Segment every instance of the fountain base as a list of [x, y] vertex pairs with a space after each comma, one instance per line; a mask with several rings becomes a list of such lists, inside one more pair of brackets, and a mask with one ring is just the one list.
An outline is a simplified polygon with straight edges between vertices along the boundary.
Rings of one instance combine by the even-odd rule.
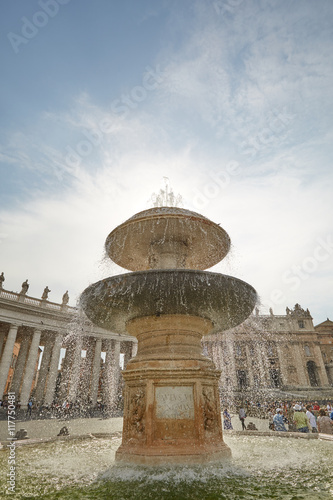
[[170, 463], [195, 464], [222, 460], [231, 456], [231, 451], [223, 441], [218, 386], [220, 373], [209, 359], [202, 355], [201, 338], [214, 327], [209, 320], [200, 317], [181, 315], [165, 315], [139, 318], [132, 320], [126, 325], [128, 332], [138, 338], [138, 354], [128, 364], [123, 374], [125, 383], [125, 393], [124, 418], [122, 443], [116, 454], [116, 461], [153, 465]]

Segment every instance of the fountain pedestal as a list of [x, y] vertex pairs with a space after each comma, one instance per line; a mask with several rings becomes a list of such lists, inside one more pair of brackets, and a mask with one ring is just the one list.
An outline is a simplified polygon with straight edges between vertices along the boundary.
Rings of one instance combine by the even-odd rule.
[[223, 441], [218, 386], [220, 372], [216, 370], [212, 361], [202, 355], [201, 339], [203, 334], [209, 333], [213, 326], [209, 320], [194, 316], [178, 315], [141, 317], [127, 323], [127, 331], [138, 338], [138, 349], [137, 356], [129, 362], [123, 374], [125, 382], [125, 398], [123, 436], [122, 443], [116, 454], [116, 460], [144, 464], [187, 463], [202, 463], [232, 456], [230, 450]]

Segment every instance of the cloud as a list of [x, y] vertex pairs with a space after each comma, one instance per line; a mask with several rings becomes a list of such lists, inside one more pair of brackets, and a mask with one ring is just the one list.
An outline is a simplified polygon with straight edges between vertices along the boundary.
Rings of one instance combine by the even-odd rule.
[[[79, 93], [68, 110], [48, 110], [27, 129], [8, 131], [0, 150], [4, 168], [13, 169], [24, 181], [12, 198], [12, 206], [3, 203], [0, 213], [0, 246], [7, 287], [18, 291], [23, 280], [29, 278], [31, 294], [39, 297], [47, 284], [51, 289], [50, 300], [59, 301], [67, 288], [73, 304], [81, 291], [91, 282], [122, 270], [104, 260], [103, 246], [107, 234], [117, 225], [135, 213], [151, 206], [151, 195], [159, 190], [164, 176], [168, 176], [176, 194], [183, 195], [185, 208], [203, 213], [223, 226], [230, 234], [233, 245], [230, 257], [217, 266], [218, 271], [244, 278], [256, 287], [266, 308], [273, 304], [274, 311], [281, 313], [296, 302], [315, 310], [317, 316], [329, 307], [330, 294], [326, 284], [332, 277], [332, 257], [319, 261], [314, 272], [308, 272], [320, 238], [328, 239], [331, 228], [332, 199], [330, 190], [332, 129], [330, 118], [332, 102], [327, 84], [332, 76], [331, 52], [332, 40], [324, 46], [325, 30], [320, 31], [317, 16], [311, 21], [308, 1], [301, 8], [294, 2], [287, 15], [278, 2], [265, 2], [266, 8], [259, 2], [242, 2], [224, 15], [217, 15], [213, 2], [194, 2], [189, 20], [184, 21], [185, 11], [177, 5], [174, 31], [184, 26], [184, 32], [175, 34], [174, 44], [167, 44], [155, 58], [160, 68], [158, 85], [150, 90], [144, 87], [144, 67], [141, 83], [103, 104], [87, 92]], [[297, 288], [294, 266], [301, 266], [306, 275]], [[283, 300], [275, 303], [271, 294], [276, 288], [282, 292]], [[123, 94], [132, 98], [131, 105], [120, 101]]]

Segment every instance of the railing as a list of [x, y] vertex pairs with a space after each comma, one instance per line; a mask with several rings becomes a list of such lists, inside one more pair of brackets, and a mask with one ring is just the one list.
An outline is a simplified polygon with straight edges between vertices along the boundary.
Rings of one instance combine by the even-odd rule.
[[9, 299], [17, 300], [18, 293], [17, 295], [16, 293], [3, 290], [0, 290], [0, 297], [4, 298]]
[[8, 291], [0, 288], [0, 299], [2, 298], [8, 300], [10, 300], [18, 302], [37, 307], [41, 307], [58, 311], [65, 312], [69, 312], [76, 311], [76, 308], [69, 306], [48, 301], [44, 299], [39, 299], [28, 296], [24, 294]]

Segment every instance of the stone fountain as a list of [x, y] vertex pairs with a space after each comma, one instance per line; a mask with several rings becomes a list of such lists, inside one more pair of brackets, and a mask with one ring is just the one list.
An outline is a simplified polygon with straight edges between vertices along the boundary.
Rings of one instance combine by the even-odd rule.
[[220, 332], [240, 324], [251, 314], [257, 299], [256, 291], [245, 282], [230, 276], [204, 271], [221, 261], [230, 249], [230, 238], [224, 229], [200, 214], [176, 207], [156, 207], [136, 214], [111, 232], [105, 244], [108, 255], [115, 263], [132, 272], [104, 279], [88, 287], [81, 296], [81, 304], [86, 314], [95, 324], [120, 334], [129, 333], [138, 339], [138, 354], [128, 363], [123, 375], [125, 383], [123, 437], [116, 455], [116, 460], [140, 464], [201, 463], [220, 460], [231, 456], [230, 448], [223, 442], [218, 384], [220, 374], [211, 360], [202, 354], [201, 340], [204, 335]]

